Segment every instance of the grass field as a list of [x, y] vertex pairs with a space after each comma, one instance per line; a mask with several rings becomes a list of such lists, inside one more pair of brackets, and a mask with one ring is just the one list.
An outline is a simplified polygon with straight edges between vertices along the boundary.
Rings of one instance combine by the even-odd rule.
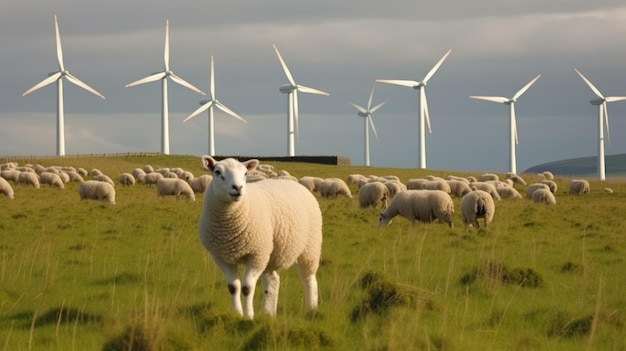
[[[412, 225], [400, 216], [384, 229], [377, 228], [378, 209], [358, 209], [355, 185], [350, 185], [355, 198], [318, 199], [324, 216], [324, 240], [321, 266], [319, 271], [320, 309], [313, 313], [305, 311], [302, 288], [294, 268], [282, 273], [277, 317], [271, 318], [258, 311], [254, 321], [242, 320], [232, 312], [225, 280], [197, 238], [197, 221], [203, 204], [201, 195], [196, 202], [157, 197], [155, 189], [141, 184], [130, 187], [117, 186], [117, 205], [78, 199], [78, 183], [67, 184], [65, 190], [14, 185], [15, 200], [0, 196], [0, 349], [8, 350], [492, 350], [626, 350], [626, 259], [626, 183], [591, 181], [591, 193], [585, 196], [567, 195], [568, 179], [557, 178], [556, 206], [537, 205], [526, 199], [497, 201], [495, 219], [487, 229], [464, 231], [459, 212], [459, 199], [455, 199], [454, 228], [438, 223]], [[199, 156], [157, 156], [153, 157], [73, 158], [19, 161], [33, 163], [100, 169], [112, 178], [146, 164], [156, 167], [181, 167], [197, 175], [203, 174]], [[431, 174], [438, 176], [479, 174], [429, 170], [392, 169], [267, 162], [298, 177], [305, 175], [346, 179], [349, 174], [397, 175], [403, 181]], [[540, 179], [534, 175], [522, 175], [529, 184]], [[605, 186], [614, 189], [613, 194], [604, 191]]]

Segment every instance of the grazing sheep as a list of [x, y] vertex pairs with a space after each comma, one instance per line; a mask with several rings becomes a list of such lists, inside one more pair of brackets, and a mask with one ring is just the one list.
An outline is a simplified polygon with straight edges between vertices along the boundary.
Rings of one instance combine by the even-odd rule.
[[35, 173], [31, 172], [21, 172], [19, 176], [18, 181], [16, 184], [20, 184], [31, 185], [38, 189], [40, 188], [39, 176]]
[[84, 180], [82, 176], [76, 171], [69, 171], [65, 172], [69, 177], [69, 181], [72, 182], [83, 182]]
[[575, 179], [570, 181], [569, 188], [569, 193], [571, 194], [580, 195], [585, 194], [590, 192], [590, 185], [588, 181], [583, 179]]
[[194, 192], [195, 193], [204, 193], [208, 185], [212, 180], [212, 176], [208, 174], [203, 174], [188, 181], [189, 184]]
[[323, 181], [323, 179], [319, 177], [305, 176], [304, 176], [299, 179], [298, 178], [298, 182], [304, 186], [310, 191], [312, 192], [317, 191], [317, 187], [319, 183]]
[[496, 187], [496, 191], [497, 191], [501, 199], [522, 199], [522, 196], [515, 188], [511, 187]]
[[93, 177], [103, 175], [103, 172], [98, 169], [94, 168], [89, 172], [89, 176]]
[[[278, 270], [287, 268], [296, 263], [305, 294], [305, 301], [307, 309], [315, 309], [318, 305], [318, 291], [316, 275], [320, 261], [322, 242], [322, 214], [316, 198], [303, 185], [287, 180], [280, 180], [246, 183], [246, 172], [258, 166], [258, 160], [253, 159], [242, 163], [231, 158], [217, 162], [209, 156], [203, 156], [202, 160], [206, 169], [212, 173], [213, 179], [205, 192], [198, 228], [201, 241], [226, 278], [233, 308], [236, 313], [250, 319], [254, 317], [253, 299], [257, 281], [261, 276], [263, 284], [263, 308], [271, 317], [276, 314], [280, 281]], [[245, 263], [245, 268], [242, 281], [238, 276], [238, 263]], [[241, 292], [244, 297], [243, 309], [240, 297]]]
[[164, 178], [177, 179], [179, 178], [177, 174], [177, 173], [170, 171], [166, 171], [162, 173], [162, 174]]
[[391, 199], [399, 192], [408, 190], [406, 185], [405, 185], [399, 181], [391, 180], [393, 181], [389, 181], [383, 182], [387, 188], [389, 192], [388, 199]]
[[131, 173], [136, 180], [140, 175], [144, 175], [147, 173], [141, 168], [135, 168]]
[[115, 205], [115, 200], [116, 194], [115, 189], [110, 183], [94, 180], [89, 180], [81, 183], [79, 187], [79, 194], [81, 200], [89, 199], [96, 200], [103, 200], [111, 204]]
[[556, 193], [557, 189], [557, 185], [554, 181], [550, 180], [542, 180], [541, 183], [548, 185], [550, 191], [554, 194]]
[[544, 177], [546, 181], [547, 180], [554, 180], [554, 175], [549, 171], [545, 171], [541, 173], [539, 173], [539, 175]]
[[499, 177], [497, 174], [489, 173], [485, 173], [480, 175], [480, 181], [499, 181]]
[[108, 176], [103, 174], [98, 175], [92, 176], [92, 180], [94, 180], [108, 183], [113, 186], [115, 186], [115, 184], [112, 179]]
[[3, 194], [10, 199], [14, 199], [14, 191], [10, 184], [4, 178], [0, 177], [0, 194]]
[[339, 195], [343, 195], [349, 198], [353, 197], [349, 188], [346, 183], [342, 180], [337, 178], [327, 178], [318, 183], [318, 190], [321, 196], [325, 198], [335, 197]]
[[194, 192], [189, 184], [185, 181], [181, 179], [175, 178], [162, 178], [157, 182], [156, 186], [157, 194], [159, 197], [171, 195], [176, 196], [177, 201], [182, 194], [187, 197], [191, 201], [196, 201]]
[[156, 185], [159, 180], [163, 178], [163, 175], [160, 173], [156, 172], [146, 173], [144, 180], [144, 183], [147, 185]]
[[383, 208], [387, 207], [387, 201], [389, 198], [389, 191], [386, 185], [380, 182], [372, 182], [364, 185], [360, 188], [358, 193], [359, 205], [360, 208], [363, 209], [370, 207], [378, 208], [378, 205], [382, 204]]
[[471, 183], [470, 182], [467, 178], [459, 177], [460, 176], [449, 175], [447, 179], [449, 180], [453, 180], [465, 182], [467, 184]]
[[556, 204], [556, 200], [553, 193], [548, 189], [544, 188], [539, 188], [541, 189], [536, 189], [532, 194], [532, 198], [531, 198], [534, 203], [544, 204], [551, 205]]
[[82, 168], [78, 168], [77, 171], [77, 173], [81, 175], [82, 177], [86, 177], [88, 175], [88, 171], [86, 169]]
[[51, 187], [56, 187], [62, 189], [64, 189], [64, 184], [58, 174], [46, 171], [47, 172], [42, 172], [39, 177], [40, 184], [47, 184]]
[[442, 222], [448, 223], [449, 227], [453, 227], [452, 220], [452, 214], [454, 211], [454, 206], [453, 201], [449, 194], [440, 190], [408, 190], [399, 193], [393, 198], [386, 209], [380, 213], [379, 220], [379, 227], [383, 227], [389, 224], [395, 216], [400, 215], [410, 220], [413, 225], [418, 221], [430, 223], [436, 219]]
[[8, 181], [12, 181], [15, 183], [17, 183], [19, 179], [20, 171], [15, 169], [5, 169], [7, 170], [2, 170], [0, 173], [0, 177]]
[[547, 184], [539, 183], [531, 183], [533, 184], [528, 185], [526, 193], [526, 195], [528, 199], [532, 199], [532, 193], [538, 189], [545, 189], [550, 190], [549, 186]]
[[70, 182], [70, 177], [68, 173], [67, 172], [69, 171], [63, 171], [62, 169], [62, 171], [58, 173], [59, 178], [61, 179], [64, 184], [66, 184]]
[[527, 185], [527, 184], [524, 179], [520, 176], [515, 174], [507, 174], [506, 179], [507, 179], [511, 180], [514, 184]]
[[143, 169], [146, 174], [152, 173], [154, 172], [154, 168], [150, 165], [144, 165]]
[[483, 218], [484, 222], [484, 227], [487, 227], [494, 217], [495, 211], [495, 205], [493, 197], [487, 192], [479, 189], [475, 189], [461, 198], [461, 217], [466, 230], [470, 225], [478, 229], [479, 227], [478, 218]]
[[179, 178], [184, 180], [188, 182], [196, 177], [189, 171], [182, 171], [182, 172], [179, 176]]
[[451, 193], [451, 189], [448, 183], [444, 180], [432, 180], [421, 178], [416, 179], [409, 179], [406, 185], [408, 190], [440, 190], [445, 192], [449, 194]]
[[450, 179], [445, 181], [449, 184], [449, 186], [451, 191], [450, 194], [460, 198], [464, 196], [466, 194], [472, 191], [470, 187], [469, 186], [469, 182], [465, 180], [466, 181], [455, 179]]
[[132, 174], [128, 173], [122, 173], [118, 178], [119, 183], [123, 186], [131, 186], [135, 185], [136, 181], [135, 177]]
[[500, 201], [501, 199], [500, 195], [498, 193], [496, 188], [493, 184], [486, 182], [471, 182], [470, 184], [470, 188], [477, 188], [478, 190], [482, 190], [487, 192], [488, 193], [492, 196], [494, 201]]

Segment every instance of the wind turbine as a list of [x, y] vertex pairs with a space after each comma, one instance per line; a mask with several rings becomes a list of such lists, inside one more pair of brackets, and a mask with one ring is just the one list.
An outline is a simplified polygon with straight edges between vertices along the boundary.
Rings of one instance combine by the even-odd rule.
[[61, 42], [60, 38], [57, 15], [54, 16], [55, 24], [56, 47], [59, 70], [48, 75], [48, 77], [43, 80], [24, 92], [21, 96], [24, 96], [32, 92], [53, 82], [57, 81], [57, 147], [56, 152], [57, 156], [65, 156], [64, 118], [63, 89], [63, 78], [66, 78], [70, 82], [104, 99], [106, 98], [97, 91], [71, 74], [64, 68]]
[[516, 156], [515, 145], [518, 144], [518, 137], [516, 124], [515, 107], [515, 103], [519, 97], [523, 94], [539, 79], [541, 75], [538, 75], [518, 91], [515, 94], [512, 98], [493, 96], [470, 96], [470, 98], [489, 101], [509, 105], [509, 116], [510, 138], [509, 149], [510, 147], [510, 172], [516, 175]]
[[604, 136], [603, 119], [606, 126], [608, 139], [610, 144], [610, 138], [608, 117], [607, 102], [626, 101], [626, 96], [620, 96], [604, 97], [600, 91], [579, 71], [575, 69], [577, 73], [585, 82], [596, 96], [590, 100], [590, 104], [598, 106], [598, 172], [600, 180], [604, 181], [606, 179], [605, 170], [604, 141]]
[[305, 93], [309, 93], [328, 96], [329, 93], [316, 89], [297, 84], [295, 82], [289, 70], [279, 52], [275, 44], [273, 46], [289, 83], [284, 85], [280, 86], [279, 91], [288, 95], [287, 113], [288, 121], [288, 156], [295, 156], [294, 141], [294, 122], [295, 124], [295, 133], [298, 134], [298, 91]]
[[214, 67], [214, 59], [211, 55], [210, 78], [210, 99], [200, 101], [201, 106], [182, 121], [185, 122], [202, 112], [208, 109], [209, 121], [209, 156], [215, 156], [214, 133], [214, 126], [213, 107], [215, 106], [224, 112], [237, 119], [247, 124], [247, 121], [243, 118], [220, 102], [215, 97]]
[[364, 117], [364, 126], [365, 154], [364, 153], [365, 161], [365, 166], [370, 166], [369, 141], [369, 126], [371, 126], [373, 133], [378, 141], [377, 133], [372, 119], [372, 114], [385, 104], [388, 101], [385, 101], [371, 108], [375, 86], [373, 86], [368, 101], [367, 108], [362, 107], [350, 101], [348, 102], [359, 111], [357, 116]]
[[424, 121], [427, 122], [429, 133], [432, 133], [431, 128], [428, 109], [427, 101], [425, 93], [425, 88], [429, 80], [439, 68], [451, 52], [450, 48], [431, 70], [426, 75], [422, 81], [404, 80], [377, 79], [376, 82], [398, 85], [402, 86], [411, 87], [414, 89], [419, 90], [419, 122], [420, 144], [420, 152], [419, 167], [425, 170], [426, 166], [425, 137]]
[[167, 78], [169, 78], [176, 83], [204, 95], [207, 95], [202, 91], [178, 76], [171, 71], [169, 65], [169, 20], [166, 20], [165, 44], [164, 55], [164, 71], [155, 73], [149, 76], [127, 84], [125, 87], [129, 87], [159, 80], [161, 80], [162, 86], [162, 139], [161, 152], [166, 155], [169, 155], [169, 127], [168, 104], [168, 99]]

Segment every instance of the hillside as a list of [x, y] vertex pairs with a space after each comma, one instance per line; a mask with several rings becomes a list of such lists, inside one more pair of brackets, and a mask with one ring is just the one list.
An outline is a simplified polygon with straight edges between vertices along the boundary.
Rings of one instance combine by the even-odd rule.
[[[550, 162], [537, 165], [527, 169], [522, 173], [537, 173], [545, 171], [551, 171], [554, 175], [573, 176], [593, 176], [597, 175], [597, 156], [592, 156], [590, 157], [586, 157], [569, 159]], [[617, 155], [610, 155], [605, 157], [606, 173], [606, 177], [621, 177], [626, 176], [626, 154], [621, 154]]]

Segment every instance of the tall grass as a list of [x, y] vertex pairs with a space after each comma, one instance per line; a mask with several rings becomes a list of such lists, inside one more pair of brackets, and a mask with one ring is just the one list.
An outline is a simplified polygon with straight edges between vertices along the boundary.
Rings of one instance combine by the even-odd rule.
[[[465, 231], [460, 221], [458, 198], [453, 229], [438, 223], [412, 225], [399, 216], [387, 228], [377, 229], [378, 209], [359, 209], [355, 198], [318, 199], [324, 216], [324, 246], [319, 274], [320, 310], [306, 312], [301, 284], [294, 269], [282, 272], [278, 311], [274, 319], [259, 313], [254, 321], [245, 321], [232, 314], [225, 279], [198, 241], [196, 224], [203, 203], [157, 197], [153, 186], [117, 187], [117, 204], [113, 206], [95, 201], [80, 201], [76, 183], [66, 185], [66, 189], [15, 187], [15, 200], [0, 197], [0, 345], [2, 350], [204, 350], [208, 349], [327, 350], [479, 350], [623, 350], [625, 346], [626, 275], [624, 228], [626, 224], [626, 185], [619, 182], [591, 182], [592, 192], [584, 197], [566, 194], [568, 179], [558, 178], [557, 206], [539, 206], [527, 200], [498, 201], [494, 220], [487, 229]], [[42, 159], [39, 164], [97, 168], [112, 177], [149, 163], [155, 167], [182, 167], [198, 175], [202, 173], [199, 157], [183, 156]], [[276, 169], [285, 169], [298, 178], [304, 175], [344, 178], [353, 173], [399, 176], [403, 181], [428, 174], [446, 177], [454, 172], [314, 165], [272, 162]], [[539, 180], [535, 175], [523, 175], [528, 183]], [[616, 192], [611, 195], [601, 190], [608, 185]], [[462, 176], [478, 174], [455, 172]]]

